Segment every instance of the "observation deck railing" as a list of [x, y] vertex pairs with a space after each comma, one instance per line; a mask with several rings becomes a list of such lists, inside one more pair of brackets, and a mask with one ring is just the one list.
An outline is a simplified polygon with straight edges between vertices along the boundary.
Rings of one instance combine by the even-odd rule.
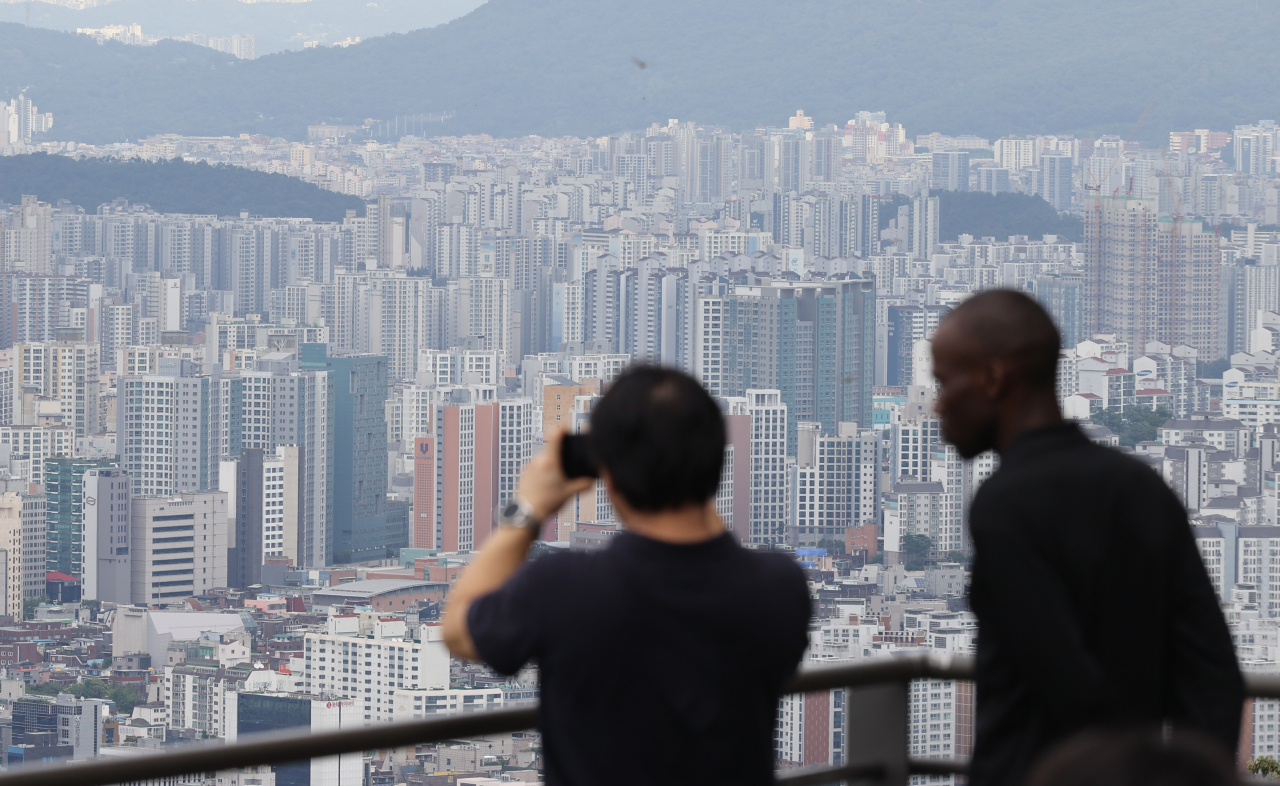
[[[317, 733], [293, 731], [258, 735], [226, 746], [193, 746], [170, 752], [117, 759], [28, 766], [0, 775], [0, 786], [105, 786], [254, 766], [279, 764], [342, 754], [528, 730], [536, 727], [536, 707], [459, 714], [427, 720], [399, 721], [365, 728]], [[972, 658], [928, 653], [826, 666], [817, 665], [804, 668], [785, 686], [788, 694], [845, 688], [846, 754], [844, 763], [781, 771], [776, 780], [785, 786], [809, 786], [847, 781], [867, 781], [893, 786], [905, 784], [910, 775], [964, 774], [968, 762], [954, 758], [922, 758], [910, 756], [909, 690], [912, 679], [969, 680], [973, 675]], [[1280, 699], [1280, 676], [1246, 674], [1247, 694], [1257, 698]]]

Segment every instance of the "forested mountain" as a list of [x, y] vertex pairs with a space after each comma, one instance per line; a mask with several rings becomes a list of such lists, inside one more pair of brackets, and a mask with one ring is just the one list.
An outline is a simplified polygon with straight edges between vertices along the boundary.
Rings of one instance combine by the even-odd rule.
[[986, 135], [1039, 132], [1130, 133], [1145, 107], [1152, 106], [1137, 137], [1163, 141], [1170, 129], [1223, 128], [1275, 115], [1273, 76], [1280, 71], [1280, 3], [1230, 0], [1207, 5], [1197, 0], [1077, 0], [1067, 3], [1044, 0], [741, 0], [731, 3], [672, 0], [490, 0], [467, 15], [437, 27], [376, 38], [348, 48], [318, 48], [237, 62], [198, 47], [171, 43], [150, 47], [100, 46], [81, 36], [0, 24], [0, 97], [26, 87], [41, 109], [55, 113], [54, 137], [96, 142], [161, 132], [192, 134], [264, 133], [300, 138], [307, 124], [453, 110], [446, 131], [554, 135], [611, 133], [674, 117], [739, 129], [780, 122], [799, 108], [822, 123], [843, 123], [858, 109], [882, 109], [914, 134], [935, 131]]
[[940, 227], [940, 239], [944, 242], [953, 242], [963, 233], [975, 238], [992, 237], [1002, 241], [1013, 235], [1024, 235], [1037, 240], [1046, 234], [1058, 235], [1069, 241], [1083, 242], [1083, 223], [1080, 218], [1057, 213], [1051, 205], [1040, 197], [1018, 193], [993, 194], [978, 192], [935, 191], [930, 193], [939, 197]]
[[106, 159], [77, 160], [67, 157], [36, 154], [0, 157], [0, 202], [18, 203], [23, 195], [35, 195], [42, 201], [54, 203], [63, 198], [94, 213], [99, 205], [123, 197], [131, 203], [144, 203], [161, 212], [233, 216], [244, 210], [266, 217], [307, 217], [323, 221], [340, 221], [351, 207], [363, 215], [363, 203], [359, 198], [326, 191], [298, 179], [279, 174], [269, 174], [231, 166], [215, 166], [178, 160], [153, 162]]

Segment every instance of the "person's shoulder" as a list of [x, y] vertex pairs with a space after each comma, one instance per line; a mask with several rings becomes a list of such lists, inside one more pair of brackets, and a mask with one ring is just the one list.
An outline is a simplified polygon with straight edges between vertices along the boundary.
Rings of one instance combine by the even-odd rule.
[[740, 558], [748, 564], [755, 578], [769, 581], [774, 587], [779, 582], [788, 583], [807, 588], [807, 582], [803, 571], [793, 558], [784, 553], [760, 551], [739, 547]]
[[1065, 472], [1075, 476], [1095, 476], [1120, 477], [1129, 480], [1140, 480], [1158, 479], [1152, 467], [1135, 455], [1086, 440], [1081, 440], [1033, 460], [1003, 463], [981, 487], [997, 490], [1005, 486], [1025, 481], [1029, 476], [1048, 475], [1059, 477]]
[[556, 548], [540, 554], [526, 564], [525, 569], [533, 579], [541, 581], [561, 580], [578, 575], [587, 570], [599, 552], [586, 552], [572, 551]]

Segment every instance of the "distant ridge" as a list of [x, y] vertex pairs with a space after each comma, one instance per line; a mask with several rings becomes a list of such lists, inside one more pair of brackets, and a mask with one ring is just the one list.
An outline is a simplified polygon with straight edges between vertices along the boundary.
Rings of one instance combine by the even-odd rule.
[[92, 7], [78, 9], [38, 1], [34, 2], [0, 2], [0, 22], [29, 22], [34, 27], [73, 32], [78, 28], [98, 28], [115, 24], [140, 24], [144, 35], [151, 37], [184, 36], [195, 32], [209, 37], [248, 33], [255, 35], [258, 55], [289, 49], [300, 50], [308, 39], [328, 45], [350, 38], [365, 38], [438, 25], [470, 12], [484, 0], [336, 0], [306, 0], [302, 2], [242, 2], [238, 0], [118, 0]]
[[0, 24], [0, 97], [27, 85], [42, 110], [55, 112], [54, 137], [104, 142], [162, 132], [193, 134], [263, 133], [301, 139], [308, 123], [454, 110], [447, 133], [594, 135], [638, 128], [673, 117], [739, 129], [780, 122], [799, 108], [822, 123], [843, 123], [858, 109], [884, 109], [912, 135], [934, 131], [995, 136], [1014, 132], [1130, 133], [1146, 105], [1155, 102], [1137, 137], [1164, 141], [1169, 130], [1230, 127], [1275, 115], [1274, 75], [1280, 70], [1280, 3], [1226, 0], [1208, 6], [1198, 0], [1078, 0], [1067, 4], [1045, 0], [829, 0], [688, 2], [684, 0], [491, 0], [465, 16], [434, 28], [381, 37], [345, 49], [319, 48], [239, 62], [195, 46], [172, 43], [151, 47], [99, 46], [83, 37]]
[[266, 217], [307, 217], [320, 221], [341, 221], [348, 208], [363, 214], [364, 203], [357, 197], [330, 192], [286, 175], [257, 172], [238, 167], [191, 163], [179, 160], [153, 162], [109, 159], [76, 159], [41, 154], [0, 157], [0, 202], [19, 203], [22, 195], [35, 195], [49, 204], [64, 198], [92, 213], [100, 206], [122, 196], [131, 203], [144, 203], [161, 213], [215, 214], [221, 216], [238, 216], [242, 210]]

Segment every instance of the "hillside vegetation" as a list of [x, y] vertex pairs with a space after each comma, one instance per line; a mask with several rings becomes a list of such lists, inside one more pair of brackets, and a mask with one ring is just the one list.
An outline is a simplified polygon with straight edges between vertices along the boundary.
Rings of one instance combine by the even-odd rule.
[[[961, 234], [968, 234], [974, 238], [991, 237], [1003, 242], [1013, 235], [1024, 235], [1036, 241], [1046, 234], [1058, 235], [1071, 242], [1083, 242], [1083, 223], [1081, 219], [1058, 213], [1042, 198], [1019, 193], [1004, 193], [997, 195], [981, 192], [959, 192], [935, 190], [929, 194], [938, 197], [940, 215], [939, 238], [941, 242], [956, 242]], [[909, 203], [910, 199], [900, 193], [881, 198], [879, 217], [880, 230], [888, 228], [890, 221], [897, 217], [898, 208]]]
[[286, 175], [257, 172], [237, 167], [191, 163], [180, 160], [154, 162], [95, 159], [76, 160], [68, 157], [37, 154], [0, 157], [0, 202], [18, 203], [23, 195], [34, 195], [51, 204], [63, 198], [94, 213], [100, 205], [122, 197], [133, 203], [144, 203], [161, 212], [233, 216], [243, 210], [266, 217], [307, 217], [320, 221], [340, 221], [351, 207], [363, 213], [364, 203], [357, 197], [333, 193]]
[[349, 48], [319, 48], [238, 62], [192, 45], [163, 44], [152, 47], [99, 46], [84, 37], [0, 24], [0, 95], [27, 86], [42, 110], [56, 113], [55, 137], [100, 142], [160, 132], [191, 134], [265, 133], [300, 139], [309, 123], [456, 110], [445, 130], [460, 133], [579, 135], [611, 133], [677, 117], [736, 129], [781, 123], [798, 108], [823, 123], [844, 123], [858, 109], [884, 109], [913, 135], [933, 131], [986, 135], [1041, 132], [1130, 133], [1145, 107], [1152, 105], [1137, 138], [1164, 142], [1170, 129], [1224, 128], [1274, 115], [1274, 74], [1280, 72], [1280, 3], [1227, 0], [1208, 6], [1198, 0], [1077, 0], [1069, 5], [1045, 0], [824, 0], [711, 2], [595, 0], [491, 0], [465, 16], [429, 29], [380, 37]]
[[1042, 198], [1019, 193], [1003, 193], [995, 195], [981, 192], [934, 191], [930, 193], [939, 197], [940, 223], [940, 239], [944, 242], [955, 241], [960, 234], [969, 234], [975, 238], [994, 237], [998, 240], [1005, 240], [1012, 235], [1025, 235], [1032, 239], [1039, 239], [1046, 234], [1058, 235], [1069, 241], [1083, 242], [1083, 223], [1081, 219], [1059, 213]]

